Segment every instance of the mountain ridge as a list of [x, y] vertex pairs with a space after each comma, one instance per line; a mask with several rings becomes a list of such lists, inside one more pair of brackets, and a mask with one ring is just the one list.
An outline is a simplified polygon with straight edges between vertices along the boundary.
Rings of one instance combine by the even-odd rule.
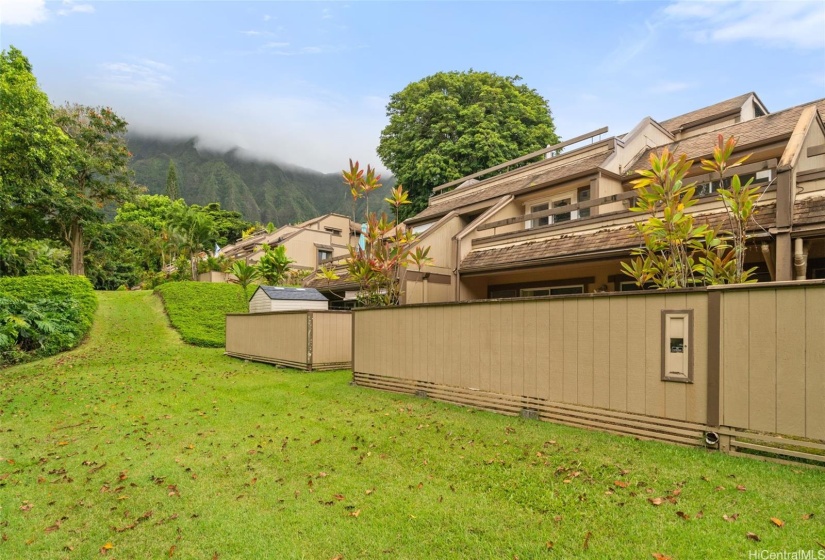
[[[130, 133], [126, 141], [133, 156], [130, 163], [136, 182], [147, 187], [149, 194], [165, 194], [169, 162], [174, 160], [177, 170], [180, 196], [189, 204], [204, 205], [218, 201], [224, 209], [238, 211], [249, 221], [264, 223], [272, 222], [277, 226], [299, 222], [331, 212], [347, 215], [352, 215], [352, 203], [348, 188], [343, 182], [340, 173], [325, 173], [245, 155], [242, 148], [237, 147], [224, 151], [198, 147], [198, 137], [176, 139]], [[388, 177], [381, 188], [370, 194], [370, 208], [387, 209], [384, 200], [394, 183], [394, 177]], [[366, 201], [360, 200], [357, 209], [357, 217], [362, 218]]]

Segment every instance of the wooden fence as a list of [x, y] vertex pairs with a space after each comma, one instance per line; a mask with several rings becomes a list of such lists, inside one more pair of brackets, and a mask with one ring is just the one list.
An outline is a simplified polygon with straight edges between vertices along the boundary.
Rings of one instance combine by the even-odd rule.
[[351, 368], [352, 350], [352, 313], [345, 311], [303, 311], [270, 312], [247, 314], [227, 314], [226, 319], [226, 355], [310, 371]]
[[[354, 382], [365, 386], [411, 393], [512, 414], [523, 414], [562, 423], [687, 444], [704, 445], [709, 431], [724, 451], [764, 451], [786, 442], [776, 435], [805, 439], [783, 456], [819, 460], [825, 438], [825, 281], [810, 281], [660, 292], [636, 292], [408, 306], [354, 311]], [[389, 324], [409, 335], [407, 345], [374, 344], [374, 334]]]

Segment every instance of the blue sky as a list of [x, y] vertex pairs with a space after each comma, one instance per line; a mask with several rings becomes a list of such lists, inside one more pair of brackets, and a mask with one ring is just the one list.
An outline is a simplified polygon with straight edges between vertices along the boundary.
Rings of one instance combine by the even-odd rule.
[[390, 95], [412, 82], [439, 71], [476, 69], [519, 77], [549, 101], [559, 135], [566, 139], [608, 125], [611, 135], [626, 132], [646, 115], [660, 120], [750, 91], [756, 91], [771, 112], [825, 96], [825, 2], [676, 1], [672, 2], [228, 2], [194, 1], [116, 2], [0, 0], [0, 42], [4, 49], [13, 44], [29, 58], [41, 86], [55, 104], [70, 102], [109, 106], [129, 121], [131, 130], [177, 136], [199, 135], [204, 146], [219, 148], [240, 147], [252, 155], [327, 172], [341, 170], [350, 156], [382, 167], [374, 151], [386, 122], [385, 107]]

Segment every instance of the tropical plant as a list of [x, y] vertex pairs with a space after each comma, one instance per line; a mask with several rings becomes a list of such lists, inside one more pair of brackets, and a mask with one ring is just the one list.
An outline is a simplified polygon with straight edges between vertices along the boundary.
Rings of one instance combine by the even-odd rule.
[[[622, 263], [623, 273], [633, 278], [640, 287], [651, 284], [661, 289], [756, 281], [750, 278], [754, 269], [744, 270], [744, 257], [747, 239], [747, 226], [753, 215], [758, 197], [758, 188], [750, 187], [750, 181], [743, 186], [737, 174], [732, 177], [730, 188], [722, 188], [719, 192], [720, 199], [724, 202], [732, 232], [695, 223], [695, 217], [688, 210], [696, 204], [694, 183], [686, 183], [685, 178], [694, 163], [683, 154], [678, 158], [666, 148], [659, 154], [650, 154], [650, 170], [636, 171], [642, 178], [632, 182], [637, 192], [637, 201], [630, 211], [651, 214], [647, 220], [634, 223], [642, 239], [642, 246], [633, 250], [634, 260]], [[732, 137], [727, 141], [720, 135], [714, 151], [714, 161], [702, 160], [703, 169], [717, 172], [721, 182], [727, 169], [740, 165], [748, 158], [743, 158], [732, 164], [727, 163], [737, 142]]]
[[242, 288], [246, 300], [249, 300], [248, 287], [250, 285], [260, 278], [260, 273], [257, 267], [249, 264], [243, 261], [237, 261], [232, 264], [231, 272], [236, 278], [229, 281], [239, 284]]
[[713, 160], [701, 160], [702, 169], [715, 173], [720, 183], [719, 195], [725, 206], [728, 215], [731, 243], [733, 249], [734, 265], [733, 275], [731, 279], [732, 283], [746, 283], [751, 281], [751, 277], [756, 268], [745, 270], [744, 266], [748, 237], [747, 229], [756, 212], [756, 204], [760, 196], [761, 187], [751, 186], [753, 177], [743, 184], [738, 174], [734, 174], [729, 180], [724, 177], [727, 170], [741, 165], [749, 158], [750, 154], [743, 157], [732, 163], [728, 163], [737, 144], [737, 140], [731, 136], [726, 141], [720, 133], [713, 151]]
[[286, 251], [286, 247], [282, 245], [278, 245], [274, 247], [264, 244], [262, 246], [264, 253], [261, 257], [257, 265], [260, 276], [268, 285], [278, 286], [284, 283], [288, 273], [289, 265], [295, 261], [287, 256]]

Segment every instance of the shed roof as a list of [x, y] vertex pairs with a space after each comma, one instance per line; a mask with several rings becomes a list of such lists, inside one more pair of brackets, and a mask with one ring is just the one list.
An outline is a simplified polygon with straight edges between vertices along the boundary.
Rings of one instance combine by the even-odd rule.
[[696, 110], [665, 120], [660, 123], [664, 128], [672, 132], [676, 131], [683, 127], [699, 121], [704, 121], [718, 116], [720, 118], [726, 114], [734, 112], [742, 107], [749, 97], [757, 95], [753, 92], [749, 92], [727, 100]]
[[256, 292], [261, 289], [271, 300], [292, 300], [315, 301], [327, 301], [327, 298], [320, 293], [317, 289], [311, 288], [296, 288], [286, 287], [264, 286], [259, 286]]

